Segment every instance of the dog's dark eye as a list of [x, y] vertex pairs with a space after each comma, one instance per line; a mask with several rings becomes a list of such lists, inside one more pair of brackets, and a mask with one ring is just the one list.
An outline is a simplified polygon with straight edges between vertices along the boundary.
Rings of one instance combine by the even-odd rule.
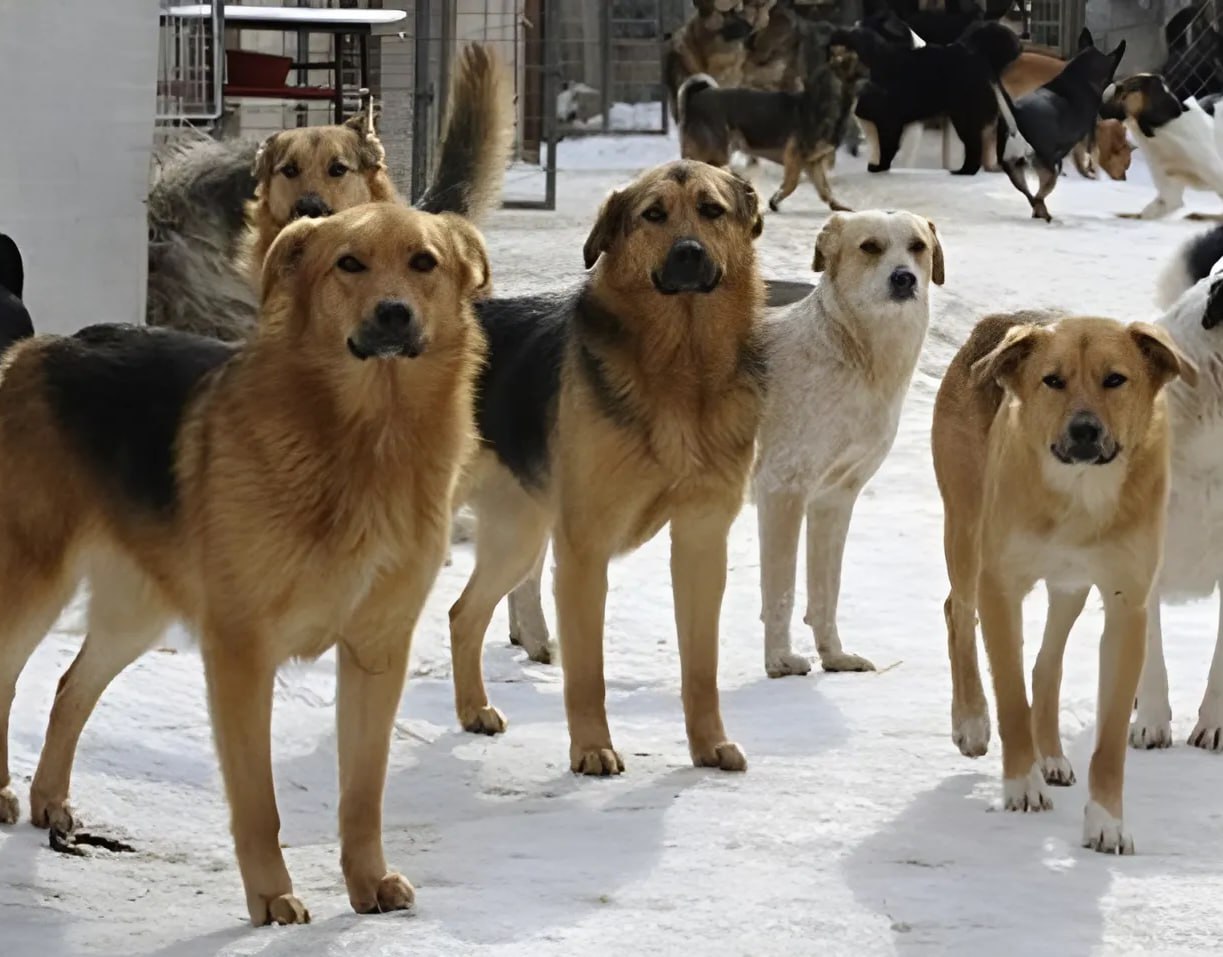
[[666, 211], [661, 206], [651, 206], [642, 213], [642, 218], [652, 223], [662, 223], [666, 221], [667, 217]]
[[860, 244], [860, 250], [869, 255], [880, 255], [883, 251], [882, 246], [877, 242], [873, 240], [866, 240]]
[[330, 165], [328, 171], [329, 176], [336, 178], [344, 176], [349, 170], [349, 169], [344, 163], [337, 160]]
[[421, 252], [414, 255], [409, 262], [410, 267], [414, 270], [427, 273], [432, 271], [438, 264], [436, 257], [427, 252]]
[[1064, 380], [1059, 376], [1055, 374], [1051, 374], [1044, 377], [1042, 381], [1047, 387], [1056, 390], [1061, 390], [1065, 388], [1066, 384]]
[[1105, 377], [1102, 383], [1103, 387], [1107, 389], [1114, 389], [1119, 387], [1129, 380], [1124, 374], [1114, 372]]
[[288, 179], [295, 179], [299, 174], [299, 170], [296, 164], [290, 163], [282, 167], [280, 171], [283, 176]]
[[343, 271], [350, 273], [359, 273], [366, 270], [366, 266], [356, 258], [350, 255], [346, 255], [338, 260], [337, 267]]
[[908, 247], [910, 252], [914, 254], [920, 254], [927, 250], [926, 242], [919, 240], [915, 240]]
[[724, 207], [714, 203], [703, 203], [698, 206], [698, 211], [703, 218], [712, 220], [720, 218], [726, 211]]

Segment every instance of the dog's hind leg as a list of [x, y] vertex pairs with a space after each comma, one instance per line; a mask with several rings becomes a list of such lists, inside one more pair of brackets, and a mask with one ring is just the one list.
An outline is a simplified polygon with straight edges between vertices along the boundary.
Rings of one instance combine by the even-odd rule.
[[780, 203], [794, 191], [800, 180], [803, 168], [803, 157], [796, 141], [791, 139], [785, 147], [783, 158], [783, 181], [778, 189], [769, 200], [769, 208], [775, 212], [779, 210]]
[[808, 175], [816, 189], [819, 196], [833, 211], [840, 211], [851, 212], [851, 208], [841, 203], [834, 197], [828, 177], [828, 171], [827, 167], [830, 157], [836, 156], [834, 152], [810, 162], [807, 168]]
[[546, 548], [541, 550], [539, 558], [531, 572], [508, 596], [508, 612], [511, 644], [523, 647], [530, 660], [545, 664], [552, 663], [555, 655], [542, 605], [542, 573], [547, 552]]
[[810, 672], [811, 664], [807, 658], [792, 652], [790, 632], [795, 590], [798, 542], [803, 519], [804, 503], [802, 496], [788, 491], [771, 491], [758, 494], [757, 510], [761, 574], [762, 610], [761, 616], [765, 630], [765, 666], [767, 675], [774, 678], [789, 675], [804, 675]]
[[506, 473], [493, 478], [480, 492], [475, 504], [478, 516], [475, 567], [463, 593], [450, 610], [451, 648], [456, 711], [460, 725], [471, 733], [496, 734], [505, 731], [506, 719], [488, 700], [482, 673], [482, 654], [484, 637], [497, 604], [535, 568], [545, 550], [550, 529], [550, 517], [545, 507]]
[[1172, 745], [1168, 678], [1163, 648], [1159, 593], [1155, 589], [1148, 600], [1147, 650], [1137, 696], [1136, 714], [1129, 733], [1131, 746], [1140, 749], [1167, 748]]
[[1052, 222], [1052, 218], [1046, 207], [1045, 200], [1058, 183], [1059, 169], [1049, 167], [1039, 160], [1034, 163], [1038, 174], [1039, 186], [1032, 203], [1032, 217], [1042, 219], [1046, 222]]
[[93, 562], [89, 575], [90, 593], [87, 635], [78, 655], [60, 680], [51, 713], [44, 748], [31, 786], [30, 801], [31, 823], [67, 833], [75, 824], [68, 801], [72, 768], [79, 737], [101, 694], [115, 677], [153, 644], [173, 617], [147, 577], [128, 560], [119, 555], [107, 554], [104, 561]]
[[1071, 630], [1084, 606], [1089, 590], [1057, 591], [1050, 587], [1048, 593], [1048, 614], [1041, 646], [1032, 672], [1033, 704], [1033, 727], [1045, 782], [1052, 785], [1069, 786], [1075, 782], [1073, 770], [1064, 755], [1059, 726], [1060, 689], [1064, 651]]
[[837, 611], [844, 549], [857, 492], [856, 488], [843, 499], [825, 504], [813, 503], [807, 509], [807, 610], [804, 620], [813, 630], [816, 647], [824, 670], [829, 672], [872, 671], [875, 667], [869, 660], [843, 651], [837, 628]]
[[1223, 596], [1220, 600], [1221, 605], [1216, 646], [1212, 658], [1206, 690], [1199, 711], [1199, 715], [1195, 727], [1189, 737], [1188, 742], [1192, 746], [1213, 751], [1223, 751]]
[[1027, 180], [1024, 161], [1014, 161], [1003, 158], [1002, 163], [1003, 168], [1014, 187], [1022, 193], [1028, 201], [1031, 207], [1035, 210], [1035, 200], [1029, 188]]

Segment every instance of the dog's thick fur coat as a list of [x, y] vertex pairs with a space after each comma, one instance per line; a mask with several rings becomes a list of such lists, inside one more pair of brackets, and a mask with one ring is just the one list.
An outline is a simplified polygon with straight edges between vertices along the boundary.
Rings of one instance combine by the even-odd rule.
[[[1050, 317], [1023, 313], [984, 318], [952, 361], [936, 398], [933, 429], [934, 464], [945, 511], [945, 550], [951, 590], [945, 606], [953, 691], [953, 740], [968, 757], [985, 753], [990, 724], [975, 653], [975, 616], [979, 613], [995, 691], [1002, 747], [1004, 806], [1011, 811], [1040, 811], [1051, 806], [1045, 784], [1070, 785], [1075, 778], [1062, 749], [1058, 720], [1062, 659], [1066, 641], [1093, 584], [1103, 597], [1106, 623], [1101, 641], [1099, 712], [1082, 843], [1104, 852], [1133, 853], [1133, 842], [1123, 823], [1122, 794], [1128, 723], [1143, 661], [1149, 600], [1160, 560], [1168, 486], [1170, 436], [1163, 387], [1179, 375], [1192, 385], [1197, 371], [1162, 328], [1087, 317]], [[1023, 671], [1022, 599], [1043, 578], [1049, 593], [1048, 619], [1033, 675], [1033, 703], [1030, 707]]]
[[176, 618], [191, 626], [201, 641], [215, 735], [250, 916], [254, 924], [306, 922], [282, 858], [270, 752], [272, 692], [277, 667], [291, 658], [314, 658], [337, 644], [341, 862], [352, 906], [361, 913], [407, 907], [414, 897], [410, 883], [387, 868], [381, 845], [381, 805], [392, 723], [403, 686], [412, 630], [446, 552], [453, 494], [462, 465], [474, 448], [473, 385], [485, 351], [470, 301], [489, 286], [487, 261], [479, 233], [459, 217], [429, 215], [390, 204], [373, 204], [285, 229], [266, 257], [258, 332], [241, 348], [175, 331], [96, 325], [69, 337], [38, 337], [13, 346], [0, 367], [0, 633], [0, 819], [11, 824], [18, 815], [7, 758], [8, 719], [17, 675], [83, 577], [89, 580], [88, 638], [60, 683], [30, 797], [33, 823], [66, 831], [74, 825], [67, 801], [74, 750], [85, 722], [106, 685]]

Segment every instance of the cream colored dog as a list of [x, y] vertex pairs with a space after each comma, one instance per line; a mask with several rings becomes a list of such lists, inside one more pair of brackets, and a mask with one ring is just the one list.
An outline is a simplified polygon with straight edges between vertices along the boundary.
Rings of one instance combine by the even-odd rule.
[[807, 520], [807, 624], [811, 626], [822, 665], [828, 671], [874, 670], [870, 661], [842, 650], [836, 620], [843, 552], [853, 508], [859, 494], [886, 457], [896, 435], [901, 407], [925, 337], [929, 316], [928, 285], [944, 283], [943, 252], [932, 223], [909, 212], [868, 212], [832, 215], [818, 236], [813, 267], [823, 274], [817, 289], [766, 326], [769, 382], [754, 481], [758, 509], [766, 672], [772, 677], [810, 672], [809, 659], [792, 651], [789, 632], [793, 610], [798, 540], [804, 516]]
[[[1003, 752], [1004, 804], [1008, 810], [1039, 811], [1052, 807], [1045, 784], [1072, 785], [1075, 777], [1062, 749], [1057, 719], [1064, 644], [1093, 584], [1104, 598], [1105, 626], [1100, 649], [1100, 690], [1096, 748], [1091, 763], [1082, 844], [1104, 852], [1133, 853], [1133, 842], [1123, 823], [1122, 794], [1129, 718], [1143, 664], [1149, 602], [1161, 558], [1169, 480], [1169, 427], [1163, 387], [1178, 376], [1196, 383], [1196, 369], [1161, 327], [1095, 318], [1051, 318], [1028, 314], [988, 317], [980, 323], [950, 365], [936, 399], [933, 429], [934, 464], [945, 507], [945, 548], [951, 591], [945, 606], [953, 683], [953, 738], [966, 756], [983, 755], [989, 739], [989, 720], [976, 659], [974, 616], [979, 612], [995, 690]], [[1043, 642], [1033, 671], [1033, 703], [1030, 708], [1023, 671], [1022, 599], [1041, 578], [1047, 583], [1049, 607]]]

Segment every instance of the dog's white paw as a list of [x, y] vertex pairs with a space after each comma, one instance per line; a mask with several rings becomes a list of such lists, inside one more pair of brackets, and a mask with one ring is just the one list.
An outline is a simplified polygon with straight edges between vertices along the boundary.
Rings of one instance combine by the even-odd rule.
[[1028, 774], [1018, 778], [1004, 779], [1003, 785], [1004, 797], [1003, 805], [1005, 810], [1023, 812], [1037, 812], [1052, 809], [1052, 802], [1046, 789], [1044, 776], [1039, 762], [1033, 764]]
[[1134, 854], [1134, 845], [1132, 837], [1125, 831], [1123, 821], [1111, 815], [1108, 811], [1095, 801], [1089, 801], [1085, 810], [1082, 846], [1104, 853], [1130, 855]]
[[1145, 713], [1141, 705], [1129, 730], [1129, 742], [1131, 747], [1138, 749], [1158, 749], [1172, 747], [1171, 717], [1161, 717]]
[[807, 675], [811, 670], [811, 663], [808, 658], [792, 652], [787, 651], [766, 654], [766, 673], [771, 678], [775, 678], [792, 675]]
[[843, 652], [820, 654], [822, 669], [829, 672], [863, 672], [876, 670], [874, 664], [863, 657]]
[[1070, 763], [1065, 756], [1051, 756], [1042, 758], [1041, 763], [1042, 774], [1046, 783], [1055, 786], [1071, 786], [1075, 783], [1076, 779]]
[[1208, 694], [1200, 707], [1198, 720], [1188, 740], [1189, 745], [1206, 750], [1216, 752], [1223, 751], [1223, 701]]
[[11, 787], [0, 788], [0, 824], [16, 824], [20, 816], [20, 802]]
[[981, 713], [961, 720], [953, 724], [952, 737], [953, 741], [963, 755], [973, 758], [982, 756], [987, 752], [991, 730], [989, 717], [987, 713]]

